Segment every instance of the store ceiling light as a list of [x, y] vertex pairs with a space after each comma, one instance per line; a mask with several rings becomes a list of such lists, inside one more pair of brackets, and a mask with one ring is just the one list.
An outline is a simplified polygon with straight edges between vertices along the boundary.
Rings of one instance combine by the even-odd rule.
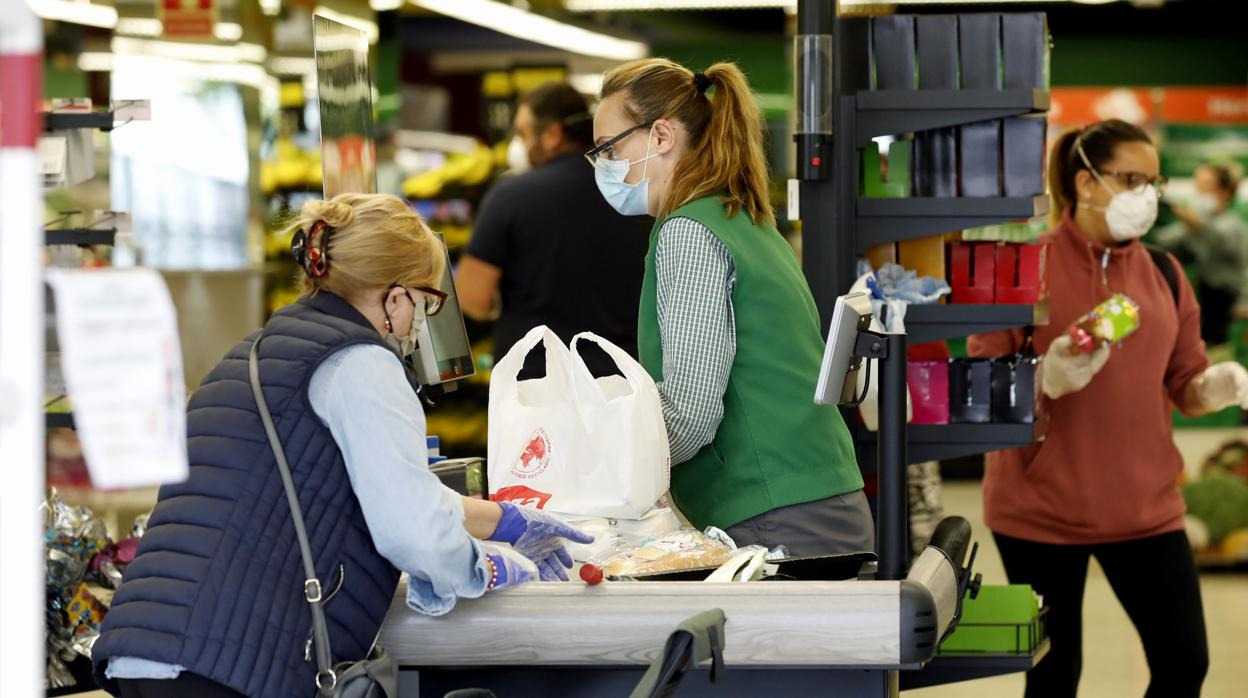
[[85, 0], [81, 1], [67, 0], [27, 0], [28, 5], [33, 13], [44, 19], [104, 28], [112, 28], [116, 26], [118, 21], [118, 15], [115, 7], [93, 4]]
[[617, 11], [624, 10], [678, 10], [711, 9], [792, 8], [796, 8], [797, 0], [564, 0], [568, 10], [575, 12]]
[[314, 13], [315, 14], [364, 32], [367, 37], [369, 44], [376, 44], [379, 38], [379, 28], [376, 22], [360, 17], [343, 13], [324, 6], [316, 6]]
[[[773, 8], [782, 8], [792, 12], [797, 9], [798, 0], [565, 0], [565, 5], [568, 10], [576, 12], [667, 10], [717, 10]], [[960, 5], [1059, 2], [1063, 0], [840, 0], [840, 7], [862, 7], [885, 4], [892, 5], [925, 5], [956, 4]], [[1121, 0], [1064, 0], [1086, 4], [1107, 4]]]
[[153, 18], [145, 18], [125, 17], [118, 20], [116, 27], [116, 33], [135, 36], [160, 37], [163, 33], [163, 24], [161, 20]]
[[112, 48], [114, 54], [148, 56], [185, 61], [232, 63], [263, 63], [267, 57], [267, 52], [264, 47], [256, 44], [240, 43], [229, 46], [198, 43], [185, 43], [124, 37], [113, 37]]
[[650, 52], [646, 44], [588, 30], [493, 0], [408, 0], [416, 5], [473, 24], [515, 37], [577, 54], [617, 60], [629, 60], [644, 57]]
[[397, 10], [405, 4], [405, 0], [370, 0], [370, 8], [377, 12]]
[[259, 3], [262, 13], [267, 16], [275, 16], [280, 14], [281, 6], [281, 0], [259, 0]]

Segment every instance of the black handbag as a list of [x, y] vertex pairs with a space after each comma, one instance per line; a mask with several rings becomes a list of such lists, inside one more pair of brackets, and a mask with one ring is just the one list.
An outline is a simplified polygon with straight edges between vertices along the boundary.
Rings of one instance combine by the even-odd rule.
[[303, 593], [310, 607], [312, 619], [312, 642], [315, 653], [317, 670], [315, 682], [318, 696], [325, 698], [398, 698], [398, 666], [393, 657], [383, 648], [375, 644], [366, 659], [350, 662], [332, 663], [327, 625], [323, 607], [322, 585], [316, 574], [301, 508], [284, 452], [261, 388], [258, 353], [262, 337], [257, 337], [250, 350], [249, 364], [250, 382], [256, 404], [281, 475], [299, 546], [305, 574]]

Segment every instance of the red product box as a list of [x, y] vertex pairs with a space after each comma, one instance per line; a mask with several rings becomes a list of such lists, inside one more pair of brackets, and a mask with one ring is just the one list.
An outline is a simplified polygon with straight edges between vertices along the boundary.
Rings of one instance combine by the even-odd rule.
[[998, 247], [996, 255], [996, 303], [1029, 305], [1038, 302], [1046, 290], [1046, 268], [1047, 246], [1043, 244], [1017, 244], [1005, 243]]
[[951, 288], [951, 302], [957, 304], [991, 304], [996, 302], [996, 243], [968, 243], [960, 242], [951, 244], [949, 258], [949, 281]]
[[909, 361], [907, 367], [907, 378], [912, 404], [912, 424], [949, 424], [950, 409], [949, 388], [949, 361], [925, 360], [927, 361]]

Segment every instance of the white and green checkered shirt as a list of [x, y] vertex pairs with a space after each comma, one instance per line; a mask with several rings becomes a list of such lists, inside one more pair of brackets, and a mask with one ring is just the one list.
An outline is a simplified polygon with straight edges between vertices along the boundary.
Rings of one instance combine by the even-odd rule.
[[663, 354], [663, 380], [658, 386], [669, 438], [672, 465], [688, 461], [713, 440], [724, 414], [723, 401], [736, 351], [736, 334], [732, 295], [736, 280], [735, 266], [730, 251], [723, 242], [701, 223], [686, 217], [675, 217], [666, 221], [660, 229], [655, 258], [658, 325]]

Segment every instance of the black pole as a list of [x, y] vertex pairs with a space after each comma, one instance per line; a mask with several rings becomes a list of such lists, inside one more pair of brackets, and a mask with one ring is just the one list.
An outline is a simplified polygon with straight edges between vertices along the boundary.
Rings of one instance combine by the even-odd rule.
[[880, 360], [879, 375], [878, 486], [877, 529], [878, 579], [895, 580], [904, 578], [907, 573], [908, 545], [906, 421], [907, 367], [907, 339], [905, 334], [886, 334], [887, 356]]

